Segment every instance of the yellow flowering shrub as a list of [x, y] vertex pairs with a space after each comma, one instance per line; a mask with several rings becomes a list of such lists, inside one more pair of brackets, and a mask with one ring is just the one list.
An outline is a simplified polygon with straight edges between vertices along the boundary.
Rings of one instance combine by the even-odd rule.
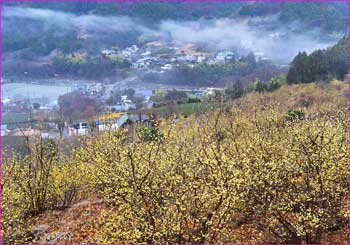
[[[250, 94], [232, 104], [199, 116], [191, 116], [186, 118], [162, 120], [158, 127], [162, 137], [151, 141], [125, 130], [109, 131], [94, 137], [88, 137], [79, 149], [70, 156], [54, 165], [50, 174], [52, 181], [48, 186], [50, 190], [44, 206], [54, 206], [53, 200], [64, 203], [72, 190], [87, 195], [97, 195], [106, 201], [108, 208], [104, 209], [89, 229], [94, 229], [93, 236], [87, 238], [86, 242], [93, 243], [306, 243], [322, 243], [325, 234], [338, 229], [346, 229], [347, 205], [346, 131], [347, 127], [345, 89], [342, 84], [322, 86], [310, 85], [284, 87], [272, 93]], [[31, 207], [27, 200], [18, 180], [27, 180], [25, 162], [13, 164], [17, 161], [13, 157], [4, 166], [4, 237], [24, 229], [15, 227], [11, 222]], [[296, 120], [289, 120], [286, 116], [291, 109], [303, 111], [303, 116]], [[308, 91], [312, 98], [307, 106], [299, 101], [301, 91]], [[17, 179], [9, 176], [14, 167], [19, 174]]]

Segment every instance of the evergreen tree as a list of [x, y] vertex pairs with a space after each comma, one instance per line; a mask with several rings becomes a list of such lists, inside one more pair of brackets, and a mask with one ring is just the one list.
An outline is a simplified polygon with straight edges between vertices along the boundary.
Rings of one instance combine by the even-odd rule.
[[305, 83], [305, 71], [306, 71], [305, 67], [307, 60], [307, 56], [306, 52], [299, 52], [298, 54], [293, 60], [291, 64], [291, 67], [287, 76], [287, 80], [288, 84], [299, 83]]
[[233, 99], [238, 98], [244, 95], [244, 88], [240, 80], [238, 80], [232, 85], [228, 86], [225, 90], [225, 94], [228, 98]]

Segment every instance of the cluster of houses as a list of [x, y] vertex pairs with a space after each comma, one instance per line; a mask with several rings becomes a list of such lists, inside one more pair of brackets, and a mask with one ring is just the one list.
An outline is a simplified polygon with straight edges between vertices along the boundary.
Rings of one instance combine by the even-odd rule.
[[[148, 125], [150, 123], [150, 119], [148, 115], [142, 114], [133, 114], [129, 112], [131, 109], [135, 109], [136, 105], [124, 95], [125, 96], [121, 96], [121, 102], [116, 105], [112, 107], [114, 112], [106, 114], [99, 116], [95, 122], [94, 127], [97, 131], [114, 130], [121, 128], [124, 128], [130, 125], [134, 125], [140, 123]], [[86, 122], [81, 122], [74, 124], [68, 128], [68, 136], [77, 136], [88, 135], [92, 130], [91, 126]], [[223, 88], [202, 88], [204, 89], [190, 90], [182, 90], [189, 93], [189, 97], [196, 98], [201, 98], [207, 96], [213, 95], [217, 91], [223, 91]], [[150, 97], [146, 95], [144, 103], [146, 103], [149, 108], [153, 107], [153, 102], [150, 101]], [[154, 91], [155, 93], [160, 91]]]
[[[95, 125], [88, 124], [87, 122], [79, 122], [70, 126], [65, 124], [62, 137], [73, 136], [87, 135], [94, 129], [101, 131], [108, 129], [117, 129], [132, 124], [141, 122], [146, 124], [150, 118], [146, 115], [136, 115], [132, 114], [133, 110], [137, 109], [136, 103], [126, 95], [123, 95], [118, 103], [109, 107], [108, 110], [113, 112], [110, 114], [101, 116], [96, 120]], [[11, 101], [5, 98], [2, 102], [3, 106], [2, 108], [3, 118], [1, 128], [1, 136], [36, 136], [40, 135], [43, 137], [52, 138], [61, 137], [57, 123], [53, 122], [46, 122], [44, 130], [37, 128], [31, 114], [33, 109], [33, 107], [28, 113], [28, 108], [23, 108], [18, 111], [14, 110], [6, 111]], [[139, 90], [135, 92], [134, 98], [141, 98], [142, 100], [138, 102], [138, 107], [147, 108], [148, 109], [152, 108], [156, 105], [151, 99], [152, 95], [157, 94], [166, 94], [168, 89], [164, 88], [165, 89], [151, 90]], [[75, 85], [79, 91], [95, 98], [99, 98], [106, 93], [105, 88], [101, 83], [89, 84], [80, 83]], [[187, 89], [177, 89], [185, 92], [189, 98], [200, 98], [212, 95], [218, 90], [223, 90], [218, 88], [204, 88], [195, 90]], [[40, 106], [41, 113], [50, 114], [50, 109]]]
[[[130, 125], [140, 124], [144, 124], [148, 125], [150, 124], [150, 120], [149, 116], [142, 114], [115, 113], [109, 113], [111, 114], [106, 114], [99, 117], [95, 122], [94, 128], [98, 131], [102, 132], [108, 130], [116, 130], [120, 128], [124, 128]], [[92, 130], [91, 126], [89, 126], [87, 122], [80, 122], [69, 127], [68, 132], [68, 136], [79, 136], [88, 135]]]
[[235, 52], [228, 50], [224, 50], [213, 53], [201, 52], [196, 51], [194, 45], [189, 45], [185, 48], [176, 47], [172, 47], [171, 44], [164, 42], [154, 42], [146, 43], [145, 47], [138, 47], [137, 45], [133, 45], [122, 50], [112, 49], [106, 49], [101, 51], [101, 55], [112, 58], [117, 57], [123, 58], [128, 60], [132, 63], [131, 68], [136, 69], [143, 69], [151, 67], [154, 68], [159, 68], [161, 72], [171, 69], [181, 63], [191, 63], [189, 64], [207, 62], [212, 64], [231, 61], [239, 58]]
[[[90, 134], [94, 130], [101, 131], [110, 130], [114, 130], [141, 123], [146, 124], [150, 124], [150, 119], [148, 115], [142, 114], [118, 113], [110, 113], [99, 116], [97, 120], [92, 125], [87, 122], [83, 121], [69, 125], [65, 123], [62, 136], [64, 137], [81, 136]], [[51, 126], [44, 129], [37, 128], [33, 123], [33, 120], [28, 118], [26, 119], [21, 119], [21, 121], [16, 121], [10, 122], [6, 119], [1, 125], [1, 136], [24, 136], [29, 137], [40, 136], [44, 138], [57, 138], [62, 137], [58, 131], [58, 124], [50, 122], [44, 124], [51, 124], [45, 126]]]
[[121, 101], [116, 104], [112, 106], [112, 110], [118, 112], [127, 111], [131, 110], [136, 109], [136, 103], [132, 102], [132, 100], [128, 99], [129, 98], [125, 95], [121, 96]]

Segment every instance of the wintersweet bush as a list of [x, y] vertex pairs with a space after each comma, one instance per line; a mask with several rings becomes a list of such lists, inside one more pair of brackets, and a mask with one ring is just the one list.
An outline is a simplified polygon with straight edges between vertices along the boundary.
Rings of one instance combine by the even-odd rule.
[[246, 242], [241, 238], [234, 237], [234, 227], [252, 223], [261, 236], [256, 242], [320, 243], [323, 233], [328, 231], [329, 226], [346, 219], [346, 148], [345, 125], [339, 122], [345, 120], [345, 111], [339, 112], [338, 116], [331, 121], [326, 117], [311, 118], [298, 122], [287, 120], [283, 114], [271, 107], [251, 115], [236, 109], [227, 111], [221, 110], [202, 117], [192, 118], [176, 123], [169, 121], [163, 122], [162, 129], [163, 137], [162, 141], [153, 142], [138, 141], [128, 142], [126, 134], [110, 132], [81, 151], [77, 160], [89, 166], [92, 186], [101, 196], [105, 197], [112, 209], [102, 215], [95, 227], [99, 232], [90, 240], [95, 242], [136, 243], [185, 243]]
[[[106, 201], [107, 206], [90, 226], [94, 234], [85, 240], [90, 243], [322, 243], [325, 235], [335, 230], [346, 229], [347, 216], [346, 111], [345, 85], [337, 84], [338, 90], [331, 84], [324, 87], [309, 85], [284, 87], [272, 93], [250, 94], [229, 105], [202, 115], [185, 118], [162, 120], [157, 127], [157, 135], [162, 135], [161, 140], [150, 140], [141, 133], [130, 134], [127, 129], [106, 132], [94, 137], [88, 137], [79, 149], [75, 150], [72, 156], [57, 160], [50, 169], [46, 197], [43, 207], [52, 208], [66, 199], [71, 202], [75, 200], [69, 197], [69, 191], [84, 191], [86, 196], [97, 195]], [[16, 241], [27, 242], [32, 238], [25, 239], [24, 232], [26, 219], [22, 216], [31, 209], [29, 198], [21, 185], [34, 177], [27, 174], [30, 162], [10, 157], [3, 164], [4, 176], [3, 180], [4, 192], [4, 237], [13, 242], [16, 233]], [[303, 120], [289, 120], [285, 113], [294, 108], [299, 95], [303, 90], [312, 93], [314, 100], [307, 108], [300, 106], [304, 113]], [[147, 130], [145, 135], [154, 135]]]

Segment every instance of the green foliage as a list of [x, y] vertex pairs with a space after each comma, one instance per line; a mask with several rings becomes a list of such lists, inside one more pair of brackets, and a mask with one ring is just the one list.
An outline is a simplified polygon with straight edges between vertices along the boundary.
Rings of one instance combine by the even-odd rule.
[[116, 66], [117, 67], [121, 69], [129, 68], [131, 64], [130, 61], [127, 60], [122, 57], [117, 56], [114, 56], [110, 57], [110, 59]]
[[198, 103], [202, 101], [198, 98], [188, 98], [187, 103]]
[[114, 74], [118, 71], [121, 73], [130, 66], [130, 62], [126, 60], [119, 57], [104, 58], [99, 56], [95, 57], [90, 56], [85, 53], [75, 53], [67, 55], [61, 55], [54, 58], [53, 67], [56, 73], [61, 74], [70, 74], [83, 76], [89, 78], [95, 78], [103, 76], [108, 76]]
[[332, 79], [338, 79], [343, 80], [348, 70], [348, 38], [344, 37], [335, 45], [324, 50], [318, 50], [308, 55], [304, 52], [298, 54], [293, 60], [287, 76], [287, 80], [288, 84], [301, 83], [307, 83], [319, 81], [328, 81]]
[[240, 9], [239, 14], [253, 17], [258, 16], [265, 16], [271, 14], [279, 14], [279, 21], [286, 24], [298, 20], [301, 24], [298, 30], [304, 28], [317, 27], [329, 32], [346, 30], [346, 20], [347, 16], [346, 7], [343, 3], [305, 3], [290, 2], [282, 3], [260, 3], [249, 4], [245, 5]]
[[[46, 31], [44, 35], [28, 35], [23, 32], [21, 33], [17, 31], [13, 33], [13, 31], [9, 29], [10, 27], [4, 24], [4, 31], [8, 34], [3, 38], [4, 51], [13, 51], [22, 49], [27, 48], [37, 54], [42, 55], [47, 55], [55, 49], [58, 49], [62, 52], [67, 54], [77, 50], [81, 48], [81, 44], [77, 38], [77, 32], [72, 30], [69, 31], [65, 30], [64, 31], [59, 28], [54, 26]], [[28, 25], [30, 29], [30, 24], [36, 25], [29, 21], [28, 23], [24, 23], [24, 26]], [[22, 28], [18, 28], [18, 30], [23, 30]], [[40, 26], [36, 28], [40, 30]], [[12, 38], [8, 38], [9, 35]], [[60, 33], [58, 32], [63, 31]]]
[[77, 14], [87, 14], [91, 13], [99, 15], [129, 15], [140, 19], [149, 24], [154, 24], [161, 20], [167, 19], [178, 20], [195, 20], [202, 17], [210, 19], [215, 18], [230, 17], [237, 14], [255, 17], [256, 16], [265, 16], [279, 13], [279, 20], [286, 24], [294, 21], [298, 21], [304, 24], [302, 27], [320, 27], [327, 31], [343, 30], [347, 27], [346, 17], [347, 19], [346, 3], [337, 2], [325, 3], [264, 3], [260, 2], [254, 3], [232, 2], [227, 2], [218, 4], [214, 3], [188, 3], [184, 2], [178, 3], [169, 3], [165, 2], [157, 3], [153, 2], [119, 3], [71, 3], [73, 2], [65, 3], [56, 2], [54, 3], [16, 3], [26, 6], [37, 8], [51, 9], [70, 12]]
[[298, 54], [293, 60], [290, 67], [287, 77], [288, 84], [297, 83], [304, 83], [306, 82], [306, 78], [305, 78], [307, 66], [306, 61], [308, 56], [307, 56], [306, 52], [299, 52]]
[[135, 94], [135, 90], [131, 88], [127, 88], [129, 89], [125, 89], [123, 92], [123, 94], [128, 96], [128, 98], [133, 98]]
[[286, 85], [286, 76], [284, 75], [282, 75], [278, 77], [275, 77], [266, 82], [263, 82], [260, 80], [259, 79], [254, 82], [248, 90], [248, 91], [265, 92], [271, 92], [278, 89], [282, 86]]
[[174, 89], [169, 91], [168, 91], [164, 97], [165, 100], [168, 101], [173, 101], [185, 99], [187, 98], [187, 94], [183, 91], [179, 91]]
[[225, 93], [226, 97], [230, 98], [231, 99], [235, 99], [240, 97], [244, 95], [245, 91], [243, 86], [241, 82], [239, 80], [234, 83], [235, 84], [231, 84], [225, 89]]
[[158, 108], [153, 108], [149, 110], [149, 114], [153, 114], [163, 118], [167, 118], [172, 117], [174, 113], [178, 116], [182, 115], [187, 117], [188, 116], [194, 114], [198, 115], [220, 107], [220, 103], [216, 102], [213, 102], [203, 101], [199, 103], [185, 103], [174, 105], [165, 105]]
[[291, 2], [282, 4], [282, 12], [280, 16], [280, 19], [285, 22], [292, 22], [297, 19], [303, 23], [302, 27], [320, 27], [327, 31], [332, 32], [336, 30], [342, 31], [346, 26], [346, 14], [344, 3], [293, 3]]
[[85, 53], [75, 53], [73, 54], [72, 54], [66, 57], [67, 62], [74, 66], [75, 65], [82, 65], [86, 63], [87, 61], [87, 54]]
[[305, 114], [303, 110], [297, 109], [289, 109], [287, 113], [286, 118], [288, 121], [292, 121], [293, 122], [303, 120], [305, 118]]
[[282, 75], [282, 76], [275, 78], [273, 78], [267, 82], [267, 91], [270, 92], [271, 92], [278, 89], [282, 86], [286, 84], [286, 76]]
[[152, 79], [145, 79], [145, 80], [153, 82], [156, 80], [166, 82], [164, 83], [183, 85], [200, 86], [204, 84], [209, 85], [216, 85], [220, 82], [223, 82], [223, 78], [230, 76], [244, 76], [252, 73], [261, 67], [262, 70], [265, 66], [265, 63], [262, 62], [260, 63], [256, 61], [254, 55], [251, 53], [239, 60], [228, 62], [224, 62], [213, 64], [209, 64], [205, 62], [197, 63], [192, 66], [181, 64], [177, 67], [169, 71], [165, 72], [163, 76], [157, 77], [152, 77]]
[[144, 125], [138, 128], [137, 130], [138, 136], [142, 141], [149, 142], [156, 142], [162, 138], [162, 134], [156, 126], [157, 125], [152, 124], [150, 125]]

